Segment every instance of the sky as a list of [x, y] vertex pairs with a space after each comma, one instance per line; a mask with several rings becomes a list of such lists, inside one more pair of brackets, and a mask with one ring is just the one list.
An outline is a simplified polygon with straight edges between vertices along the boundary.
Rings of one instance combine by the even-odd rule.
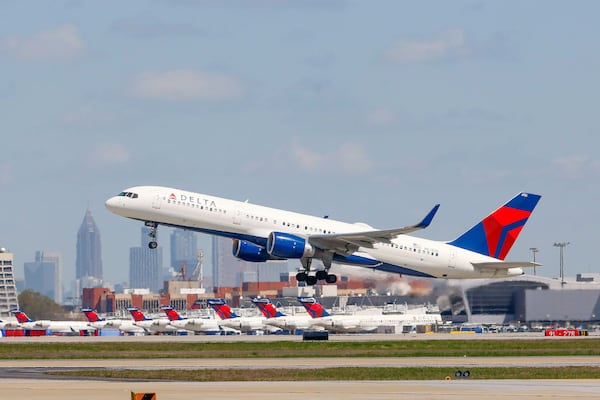
[[[351, 222], [364, 222], [381, 229], [401, 227], [419, 221], [436, 202], [442, 205], [431, 226], [416, 235], [435, 240], [453, 240], [521, 190], [542, 195], [542, 199], [506, 260], [532, 260], [531, 247], [537, 247], [538, 275], [558, 277], [559, 251], [555, 242], [569, 242], [564, 254], [566, 276], [600, 271], [597, 255], [600, 194], [600, 139], [598, 111], [600, 87], [600, 3], [593, 1], [425, 1], [283, 0], [61, 1], [43, 2], [4, 0], [0, 9], [0, 245], [14, 253], [17, 276], [38, 250], [62, 252], [64, 286], [74, 279], [77, 232], [89, 207], [101, 233], [104, 280], [114, 283], [128, 280], [129, 248], [140, 245], [140, 223], [113, 215], [103, 206], [106, 199], [132, 185], [162, 185]], [[159, 239], [168, 250], [169, 228], [160, 228]], [[209, 251], [209, 237], [202, 235], [200, 245]]]

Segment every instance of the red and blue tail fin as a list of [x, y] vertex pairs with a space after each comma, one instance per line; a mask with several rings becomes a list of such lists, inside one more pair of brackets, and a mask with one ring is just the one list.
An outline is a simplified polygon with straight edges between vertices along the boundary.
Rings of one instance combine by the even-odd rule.
[[449, 242], [449, 244], [481, 254], [499, 259], [504, 260], [534, 209], [541, 197], [540, 195], [522, 192], [518, 194], [512, 199], [492, 213], [458, 238], [453, 241]]
[[97, 322], [104, 321], [105, 319], [100, 317], [96, 312], [96, 311], [90, 308], [82, 308], [81, 310], [85, 315], [89, 323], [90, 322]]
[[222, 320], [234, 318], [239, 318], [239, 315], [233, 312], [229, 306], [224, 299], [208, 299], [207, 302], [215, 311]]
[[186, 318], [181, 317], [181, 316], [173, 307], [169, 306], [162, 306], [161, 308], [166, 314], [170, 322], [171, 321], [179, 320], [183, 320]]
[[272, 318], [285, 316], [286, 315], [277, 310], [274, 304], [267, 298], [253, 298], [252, 303], [258, 307], [261, 312], [267, 319]]
[[19, 309], [14, 309], [16, 310], [11, 310], [11, 311], [15, 316], [17, 320], [19, 323], [34, 322], [34, 321], [29, 318], [23, 311]]
[[317, 318], [330, 316], [330, 315], [321, 304], [316, 301], [313, 297], [298, 297], [298, 301], [304, 306], [306, 310], [312, 318]]
[[131, 314], [135, 322], [145, 321], [147, 320], [151, 320], [151, 318], [146, 317], [142, 311], [141, 311], [136, 307], [130, 307], [126, 309], [131, 313]]

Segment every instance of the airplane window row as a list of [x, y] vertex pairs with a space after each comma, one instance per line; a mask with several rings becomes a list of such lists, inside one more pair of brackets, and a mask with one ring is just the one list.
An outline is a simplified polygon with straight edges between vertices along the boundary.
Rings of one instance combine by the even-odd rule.
[[433, 256], [439, 256], [439, 252], [437, 250], [429, 249], [419, 249], [402, 245], [399, 245], [395, 243], [389, 244], [391, 243], [385, 243], [382, 245], [408, 251], [417, 252], [420, 254], [425, 254]]
[[120, 196], [132, 198], [138, 198], [138, 194], [137, 193], [129, 192], [121, 192], [117, 195]]
[[207, 207], [200, 205], [192, 203], [189, 203], [178, 201], [167, 199], [167, 203], [170, 204], [181, 205], [194, 208], [198, 208], [202, 210], [213, 212], [217, 212], [225, 214], [228, 212], [224, 209], [219, 209], [215, 207]]
[[[317, 228], [306, 226], [303, 228], [307, 231], [309, 231], [324, 234], [331, 234], [336, 232], [329, 231], [321, 228]], [[300, 229], [300, 225], [298, 224], [291, 224], [288, 222], [283, 222], [282, 225], [285, 226]]]

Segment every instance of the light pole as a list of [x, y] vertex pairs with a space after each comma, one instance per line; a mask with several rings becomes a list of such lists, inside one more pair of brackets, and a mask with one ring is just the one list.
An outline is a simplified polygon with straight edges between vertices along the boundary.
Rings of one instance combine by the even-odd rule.
[[535, 266], [536, 260], [536, 253], [539, 252], [538, 248], [534, 247], [532, 247], [528, 250], [532, 251], [533, 255], [534, 271], [534, 275], [536, 275], [536, 264]]
[[569, 242], [558, 242], [554, 243], [554, 247], [559, 247], [560, 251], [560, 269], [561, 285], [561, 289], [564, 285], [564, 262], [563, 251], [564, 247], [565, 247], [571, 243]]

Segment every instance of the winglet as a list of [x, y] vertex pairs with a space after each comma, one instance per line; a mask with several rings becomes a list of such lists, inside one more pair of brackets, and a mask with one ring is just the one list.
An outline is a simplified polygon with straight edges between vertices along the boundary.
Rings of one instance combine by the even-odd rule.
[[436, 204], [432, 209], [419, 224], [416, 225], [416, 227], [421, 228], [425, 228], [429, 226], [438, 210], [440, 206], [440, 204]]

